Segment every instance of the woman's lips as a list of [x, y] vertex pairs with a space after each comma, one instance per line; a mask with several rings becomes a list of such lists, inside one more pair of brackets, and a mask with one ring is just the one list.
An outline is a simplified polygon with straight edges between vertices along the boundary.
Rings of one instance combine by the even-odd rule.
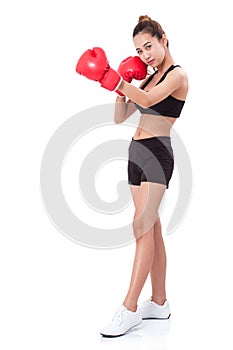
[[152, 65], [154, 61], [154, 59], [151, 60], [147, 62], [148, 65]]

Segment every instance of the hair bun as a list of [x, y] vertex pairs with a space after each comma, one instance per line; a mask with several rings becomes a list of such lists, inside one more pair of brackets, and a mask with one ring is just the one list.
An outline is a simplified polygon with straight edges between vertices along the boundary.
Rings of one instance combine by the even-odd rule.
[[140, 16], [138, 22], [138, 23], [144, 21], [151, 21], [151, 18], [147, 15], [142, 15], [144, 16]]

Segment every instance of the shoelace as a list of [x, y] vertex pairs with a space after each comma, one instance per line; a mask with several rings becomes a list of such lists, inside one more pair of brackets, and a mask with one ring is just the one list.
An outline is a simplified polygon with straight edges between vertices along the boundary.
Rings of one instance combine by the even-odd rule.
[[116, 313], [113, 318], [112, 321], [114, 324], [118, 325], [122, 324], [121, 323], [127, 315], [128, 314], [128, 310], [125, 308], [121, 307]]

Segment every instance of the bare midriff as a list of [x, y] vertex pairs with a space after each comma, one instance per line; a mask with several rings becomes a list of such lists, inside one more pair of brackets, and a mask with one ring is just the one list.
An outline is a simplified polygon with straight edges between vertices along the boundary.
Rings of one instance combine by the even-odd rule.
[[140, 118], [139, 124], [133, 137], [135, 140], [159, 136], [170, 136], [170, 131], [172, 127], [176, 120], [176, 118], [164, 116], [160, 116], [148, 114], [142, 114]]

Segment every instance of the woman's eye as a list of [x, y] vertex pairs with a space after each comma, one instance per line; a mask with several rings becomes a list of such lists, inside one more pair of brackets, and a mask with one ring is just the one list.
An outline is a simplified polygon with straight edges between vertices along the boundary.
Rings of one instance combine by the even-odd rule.
[[[152, 46], [153, 45], [147, 45], [145, 48], [146, 50], [150, 50]], [[137, 51], [138, 55], [140, 55], [144, 52], [141, 50], [139, 50]]]

